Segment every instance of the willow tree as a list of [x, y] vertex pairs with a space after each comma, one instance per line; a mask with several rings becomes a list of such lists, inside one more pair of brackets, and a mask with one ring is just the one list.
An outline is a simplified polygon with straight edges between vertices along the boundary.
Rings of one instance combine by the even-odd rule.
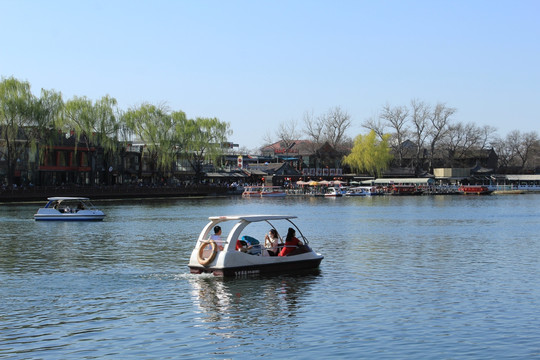
[[146, 103], [130, 109], [124, 114], [123, 119], [126, 125], [133, 133], [138, 138], [145, 144], [145, 148], [150, 160], [150, 166], [152, 170], [161, 176], [166, 172], [170, 171], [178, 149], [178, 138], [177, 132], [178, 124], [185, 122], [185, 114], [179, 112], [171, 114], [165, 105], [156, 106], [151, 104]]
[[41, 160], [49, 147], [53, 146], [57, 142], [58, 134], [57, 130], [61, 123], [61, 117], [63, 112], [64, 104], [62, 98], [62, 94], [53, 90], [48, 90], [42, 89], [40, 97], [34, 101], [32, 108], [32, 116], [31, 137], [36, 141], [31, 143], [31, 151], [35, 153]]
[[[42, 90], [40, 99], [33, 95], [29, 83], [12, 77], [1, 80], [0, 85], [0, 158], [6, 159], [8, 186], [13, 184], [16, 171], [23, 169], [23, 161], [32, 162], [37, 160], [38, 149], [44, 149], [38, 144], [50, 142], [57, 117], [61, 110], [62, 106], [61, 94], [52, 91]], [[20, 163], [21, 169], [16, 168]]]
[[118, 145], [118, 133], [120, 124], [118, 120], [117, 100], [107, 95], [94, 102], [86, 97], [76, 97], [66, 102], [62, 124], [65, 129], [73, 132], [77, 142], [83, 142], [88, 148], [92, 146], [99, 146], [106, 150], [116, 150]]
[[381, 140], [378, 140], [375, 131], [371, 130], [367, 135], [359, 135], [355, 138], [353, 147], [350, 154], [344, 157], [343, 162], [351, 167], [352, 170], [360, 172], [366, 172], [375, 176], [378, 177], [387, 169], [392, 159], [391, 151], [388, 142], [390, 135], [386, 133]]
[[[65, 131], [73, 132], [75, 139], [75, 146], [82, 142], [89, 151], [92, 146], [102, 149], [104, 154], [103, 163], [103, 168], [108, 168], [113, 160], [118, 147], [118, 136], [120, 125], [118, 118], [117, 100], [109, 96], [105, 96], [95, 102], [85, 97], [76, 97], [66, 102], [63, 115], [62, 125]], [[92, 178], [94, 175], [97, 164], [95, 164], [95, 152], [92, 155]]]
[[223, 151], [223, 143], [227, 141], [227, 137], [231, 134], [229, 127], [229, 123], [220, 121], [216, 118], [197, 118], [188, 120], [185, 122], [185, 136], [186, 142], [185, 155], [196, 175], [197, 180], [202, 179], [202, 172], [204, 161], [216, 164]]
[[29, 82], [22, 82], [12, 77], [4, 79], [0, 83], [0, 132], [2, 143], [0, 147], [1, 157], [5, 158], [7, 166], [7, 177], [8, 185], [12, 185], [18, 161], [24, 158], [27, 143], [23, 140], [27, 140], [24, 130], [28, 126], [31, 113], [31, 108], [33, 100]]

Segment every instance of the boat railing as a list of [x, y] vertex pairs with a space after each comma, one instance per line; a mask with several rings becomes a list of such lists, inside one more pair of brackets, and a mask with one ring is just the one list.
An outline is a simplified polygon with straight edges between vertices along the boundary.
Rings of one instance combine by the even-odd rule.
[[495, 190], [500, 191], [504, 191], [517, 190], [518, 188], [518, 187], [511, 184], [509, 185], [501, 185], [497, 184], [495, 187]]

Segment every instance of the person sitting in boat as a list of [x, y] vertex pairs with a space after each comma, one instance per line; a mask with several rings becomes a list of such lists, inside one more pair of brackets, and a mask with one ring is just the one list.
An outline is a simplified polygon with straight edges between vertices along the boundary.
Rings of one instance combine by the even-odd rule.
[[295, 237], [296, 232], [293, 228], [289, 228], [288, 231], [284, 245], [278, 256], [286, 256], [294, 251], [298, 248], [304, 244], [299, 240], [299, 239]]
[[269, 233], [265, 235], [265, 247], [267, 251], [270, 256], [277, 256], [278, 252], [278, 249], [279, 237], [276, 229], [272, 228], [273, 229], [270, 229]]
[[259, 255], [261, 252], [261, 246], [258, 240], [250, 236], [245, 235], [247, 236], [242, 236], [242, 238], [237, 240], [236, 245], [236, 250], [240, 251], [245, 252], [252, 255]]
[[245, 240], [238, 239], [236, 243], [236, 247], [235, 248], [237, 251], [246, 252], [252, 248], [252, 245], [248, 244]]
[[213, 230], [214, 230], [214, 234], [212, 235], [211, 235], [210, 239], [214, 241], [218, 247], [218, 249], [222, 252], [224, 243], [221, 237], [222, 232], [221, 227], [216, 225]]

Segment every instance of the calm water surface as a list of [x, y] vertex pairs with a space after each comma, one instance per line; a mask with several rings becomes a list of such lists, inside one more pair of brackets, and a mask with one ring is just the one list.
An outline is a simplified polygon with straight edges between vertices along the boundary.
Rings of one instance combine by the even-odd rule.
[[[327, 199], [320, 198], [252, 199], [239, 198], [111, 201], [97, 203], [108, 215], [103, 223], [59, 223], [33, 222], [32, 216], [39, 204], [0, 205], [0, 357], [13, 359], [122, 358], [250, 359], [254, 357], [311, 359], [360, 358], [420, 358], [424, 359], [489, 358], [540, 358], [540, 194], [519, 195], [387, 197]], [[319, 272], [294, 276], [252, 277], [229, 280], [190, 274], [186, 265], [196, 237], [209, 216], [258, 213], [299, 215], [298, 224], [315, 249], [325, 255]]]

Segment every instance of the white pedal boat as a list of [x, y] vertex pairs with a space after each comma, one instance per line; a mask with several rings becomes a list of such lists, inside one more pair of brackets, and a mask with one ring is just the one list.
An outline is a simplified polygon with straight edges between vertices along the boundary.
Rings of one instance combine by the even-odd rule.
[[38, 210], [34, 217], [35, 221], [100, 221], [104, 219], [105, 215], [102, 211], [95, 208], [88, 197], [49, 197], [46, 205]]
[[[217, 276], [238, 276], [250, 274], [258, 274], [284, 272], [318, 268], [324, 256], [312, 250], [309, 246], [308, 241], [297, 226], [291, 220], [297, 216], [281, 215], [246, 215], [244, 216], [225, 216], [209, 217], [210, 221], [203, 229], [191, 254], [188, 266], [191, 273], [211, 273]], [[296, 236], [303, 244], [286, 256], [270, 256], [264, 247], [264, 235], [271, 229], [276, 229], [279, 233], [287, 234], [287, 227], [293, 227], [296, 231]], [[251, 241], [252, 249], [248, 252], [236, 250], [237, 241], [241, 240]], [[218, 240], [212, 236], [214, 227], [219, 224], [227, 232], [223, 231], [223, 236]], [[262, 241], [252, 241], [258, 238]]]

